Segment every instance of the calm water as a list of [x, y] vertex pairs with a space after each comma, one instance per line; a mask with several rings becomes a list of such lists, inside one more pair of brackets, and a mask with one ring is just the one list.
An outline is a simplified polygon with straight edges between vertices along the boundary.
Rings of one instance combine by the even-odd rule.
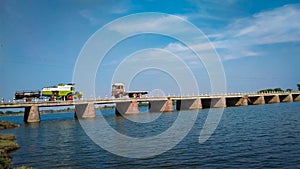
[[[86, 134], [78, 121], [73, 118], [74, 113], [49, 114], [41, 116], [42, 122], [38, 124], [26, 124], [22, 123], [23, 117], [18, 116], [12, 117], [0, 117], [3, 120], [20, 123], [23, 124], [19, 128], [1, 131], [1, 133], [14, 133], [17, 137], [17, 141], [21, 148], [12, 154], [14, 166], [26, 165], [36, 168], [155, 168], [159, 167], [176, 168], [178, 167], [183, 168], [300, 168], [300, 102], [294, 102], [292, 103], [285, 103], [253, 106], [241, 107], [233, 107], [225, 109], [221, 120], [214, 134], [203, 144], [198, 143], [200, 130], [202, 128], [208, 113], [208, 109], [201, 110], [194, 126], [186, 137], [176, 146], [172, 149], [162, 154], [153, 157], [142, 159], [132, 159], [118, 156], [110, 153], [96, 145]], [[149, 123], [142, 123], [138, 124], [121, 117], [114, 116], [114, 111], [110, 110], [102, 111], [105, 116], [90, 120], [93, 123], [102, 123], [104, 119], [115, 129], [124, 134], [134, 137], [143, 137], [156, 135], [164, 131], [170, 127], [178, 116], [178, 112], [162, 114], [157, 120]], [[156, 115], [145, 112], [140, 114], [137, 119]]]

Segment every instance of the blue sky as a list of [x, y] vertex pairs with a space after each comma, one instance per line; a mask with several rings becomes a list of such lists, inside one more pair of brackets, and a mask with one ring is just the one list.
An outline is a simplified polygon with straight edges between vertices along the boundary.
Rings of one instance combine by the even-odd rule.
[[[41, 0], [0, 0], [0, 97], [11, 100], [16, 90], [24, 90], [39, 89], [46, 86], [72, 82], [74, 69], [77, 59], [84, 45], [93, 34], [102, 27], [118, 18], [132, 14], [146, 12], [160, 12], [175, 15], [192, 23], [205, 34], [218, 53], [224, 68], [227, 92], [254, 92], [262, 89], [280, 87], [284, 89], [291, 88], [296, 89], [296, 84], [300, 82], [300, 56], [300, 4], [300, 0], [283, 0], [279, 1], [267, 0], [262, 1], [256, 0], [226, 0], [222, 1], [210, 0], [188, 0], [166, 1], [152, 0], [142, 1], [138, 0], [134, 1], [76, 0], [53, 0], [49, 1]], [[193, 55], [185, 45], [169, 37], [148, 34], [128, 38], [116, 45], [107, 55], [100, 64], [95, 80], [95, 96], [110, 96], [110, 85], [116, 69], [125, 58], [137, 51], [150, 48], [167, 50], [183, 59], [193, 72], [199, 85], [199, 93], [210, 93], [209, 76], [201, 63], [193, 59]], [[165, 72], [150, 70], [138, 74], [131, 82], [130, 90], [138, 90], [159, 91], [166, 94], [175, 94], [179, 92], [175, 80]], [[144, 23], [145, 27], [155, 25], [159, 30], [167, 21], [162, 20], [162, 22]], [[154, 57], [152, 52], [153, 59], [149, 56], [147, 61], [151, 62], [155, 59], [160, 59], [166, 63], [172, 63], [159, 56]], [[133, 25], [124, 24], [119, 30], [124, 31], [132, 29]]]

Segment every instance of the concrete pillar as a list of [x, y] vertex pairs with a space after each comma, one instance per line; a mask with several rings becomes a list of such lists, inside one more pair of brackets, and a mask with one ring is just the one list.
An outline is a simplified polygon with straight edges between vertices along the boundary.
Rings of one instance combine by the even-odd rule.
[[153, 100], [149, 101], [149, 112], [170, 112], [174, 111], [172, 100], [169, 97], [168, 100]]
[[248, 106], [248, 96], [243, 96], [245, 97], [240, 98], [239, 102], [235, 105], [239, 106]]
[[266, 104], [279, 103], [280, 103], [280, 100], [278, 95], [267, 95], [269, 96], [264, 96], [265, 102]]
[[226, 105], [227, 107], [234, 106], [247, 106], [248, 104], [248, 97], [244, 96], [246, 97], [230, 97], [226, 98]]
[[196, 98], [192, 99], [187, 99], [177, 100], [176, 103], [176, 110], [195, 110], [202, 109], [202, 105], [201, 100], [200, 98]]
[[248, 99], [248, 104], [250, 105], [254, 105], [265, 104], [265, 101], [264, 96], [249, 96]]
[[289, 94], [285, 95], [279, 95], [280, 102], [293, 102], [293, 99], [292, 94]]
[[300, 101], [300, 94], [292, 94], [293, 100], [294, 101]]
[[136, 101], [135, 99], [130, 101], [124, 102], [117, 102], [116, 104], [115, 113], [116, 115], [127, 114], [135, 114], [139, 113], [138, 104], [137, 99]]
[[205, 108], [222, 108], [226, 107], [226, 99], [225, 97], [222, 97], [218, 98], [201, 98], [202, 107]]
[[28, 107], [25, 107], [24, 118], [24, 122], [32, 123], [36, 122], [40, 122], [40, 118], [39, 107], [37, 106], [32, 106]]
[[226, 101], [225, 97], [220, 97], [222, 98], [212, 98], [211, 102], [211, 106], [215, 108], [222, 108], [226, 107]]
[[172, 99], [168, 98], [167, 102], [165, 103], [165, 107], [164, 112], [173, 112], [174, 110], [173, 106], [173, 102]]
[[96, 117], [95, 106], [94, 108], [94, 103], [87, 103], [85, 104], [76, 104], [75, 107], [75, 118], [94, 118]]

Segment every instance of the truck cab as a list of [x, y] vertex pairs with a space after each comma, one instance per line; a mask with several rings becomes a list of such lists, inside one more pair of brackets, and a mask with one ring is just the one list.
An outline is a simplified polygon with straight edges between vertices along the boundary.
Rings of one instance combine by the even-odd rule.
[[125, 85], [122, 83], [116, 83], [112, 84], [112, 96], [114, 96], [116, 98], [120, 98], [124, 96], [125, 94]]
[[114, 96], [116, 98], [122, 98], [124, 96], [128, 95], [129, 98], [141, 98], [143, 94], [144, 95], [149, 93], [146, 91], [125, 91], [125, 85], [122, 83], [115, 83], [113, 84], [112, 85], [112, 96]]

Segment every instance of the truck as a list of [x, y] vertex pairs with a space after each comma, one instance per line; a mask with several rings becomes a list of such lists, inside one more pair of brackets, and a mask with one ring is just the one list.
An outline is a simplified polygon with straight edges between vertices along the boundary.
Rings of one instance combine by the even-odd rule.
[[112, 84], [112, 96], [116, 98], [121, 98], [125, 96], [128, 96], [130, 98], [141, 98], [142, 96], [143, 95], [148, 94], [148, 91], [125, 91], [125, 84], [123, 83], [116, 83]]
[[68, 83], [70, 84], [58, 84], [57, 86], [53, 86], [47, 87], [42, 88], [42, 96], [46, 97], [50, 97], [49, 101], [50, 100], [52, 101], [57, 99], [66, 100], [73, 100], [74, 96], [77, 97], [80, 95], [83, 95], [79, 92], [75, 92], [74, 84], [72, 83]]
[[42, 98], [40, 97], [45, 97], [49, 98], [49, 101], [60, 100], [73, 100], [74, 98], [78, 98], [78, 99], [82, 98], [82, 92], [75, 92], [74, 83], [64, 84], [61, 83], [56, 86], [44, 87], [41, 91], [39, 90], [34, 90], [20, 91], [16, 91], [15, 93], [14, 100], [18, 100], [23, 99], [27, 102], [32, 101], [33, 98], [38, 99]]
[[38, 90], [29, 90], [27, 91], [17, 91], [16, 90], [14, 99], [16, 100], [21, 99], [25, 99], [26, 101], [30, 101], [34, 98], [40, 98], [41, 94], [42, 93]]

